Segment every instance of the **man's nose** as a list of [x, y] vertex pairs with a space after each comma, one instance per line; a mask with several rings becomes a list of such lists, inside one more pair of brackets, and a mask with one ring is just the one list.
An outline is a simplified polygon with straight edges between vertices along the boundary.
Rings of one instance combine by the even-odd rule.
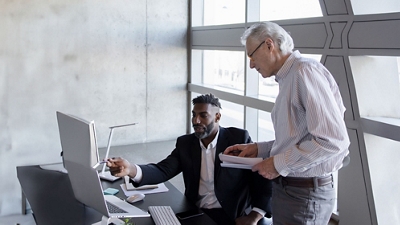
[[249, 61], [249, 65], [251, 69], [255, 68], [255, 62], [254, 64], [253, 60], [250, 59]]
[[193, 122], [192, 120], [193, 124], [199, 124], [200, 122], [199, 116], [195, 116], [194, 118], [193, 116]]

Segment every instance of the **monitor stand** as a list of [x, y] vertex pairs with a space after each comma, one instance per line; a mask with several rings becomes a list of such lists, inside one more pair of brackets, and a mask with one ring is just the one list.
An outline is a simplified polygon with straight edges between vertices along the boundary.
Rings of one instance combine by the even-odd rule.
[[[128, 124], [115, 126], [110, 127], [110, 132], [108, 141], [106, 154], [105, 156], [105, 160], [108, 159], [110, 149], [111, 145], [112, 138], [114, 129], [117, 128], [129, 126], [138, 124], [136, 123], [130, 123], [132, 124]], [[102, 179], [110, 181], [114, 181], [119, 179], [122, 177], [118, 177], [111, 175], [112, 174], [108, 171], [105, 171], [106, 165], [104, 162], [102, 170], [99, 174], [99, 177]]]
[[110, 225], [108, 224], [122, 225], [126, 224], [125, 222], [120, 219], [116, 218], [109, 218], [105, 216], [102, 216], [102, 217], [101, 221], [91, 224], [94, 225]]

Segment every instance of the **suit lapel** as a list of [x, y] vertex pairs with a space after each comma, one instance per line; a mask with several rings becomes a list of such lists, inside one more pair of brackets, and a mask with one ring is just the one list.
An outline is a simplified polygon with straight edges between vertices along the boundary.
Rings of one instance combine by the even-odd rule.
[[191, 150], [191, 155], [193, 166], [193, 182], [197, 185], [193, 186], [197, 188], [196, 193], [198, 193], [199, 182], [200, 180], [201, 161], [201, 149], [199, 141], [199, 139], [193, 135], [194, 138], [193, 138]]
[[219, 154], [223, 152], [228, 146], [229, 143], [225, 128], [221, 127], [219, 129], [219, 137], [218, 135], [217, 145], [215, 153], [214, 172], [214, 181], [215, 183], [218, 179], [217, 178], [219, 174], [221, 168], [220, 164], [221, 162], [219, 158]]

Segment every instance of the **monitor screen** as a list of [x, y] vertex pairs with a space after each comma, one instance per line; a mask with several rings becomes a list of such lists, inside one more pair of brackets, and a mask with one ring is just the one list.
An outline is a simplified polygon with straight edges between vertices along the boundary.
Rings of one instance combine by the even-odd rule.
[[99, 161], [99, 157], [97, 143], [95, 127], [94, 121], [88, 121], [72, 115], [70, 115], [56, 111], [57, 118], [59, 131], [61, 143], [62, 151], [63, 162], [67, 160], [80, 164], [84, 166], [91, 167], [95, 166]]

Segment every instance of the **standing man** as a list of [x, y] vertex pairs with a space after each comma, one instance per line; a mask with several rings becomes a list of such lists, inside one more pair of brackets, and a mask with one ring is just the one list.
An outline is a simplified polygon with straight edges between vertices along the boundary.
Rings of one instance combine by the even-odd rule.
[[[205, 94], [193, 99], [192, 121], [194, 133], [178, 137], [175, 149], [163, 160], [156, 164], [138, 165], [130, 164], [127, 160], [120, 158], [108, 159], [107, 165], [113, 175], [121, 177], [128, 175], [133, 181], [134, 186], [163, 183], [182, 172], [185, 186], [185, 195], [189, 201], [195, 204], [220, 225], [241, 224], [255, 225], [266, 214], [270, 218], [270, 202], [272, 187], [272, 183], [258, 174], [249, 170], [220, 167], [221, 162], [218, 156], [229, 146], [242, 143], [252, 143], [248, 131], [236, 128], [223, 128], [218, 125], [221, 118], [219, 99], [210, 94]], [[246, 209], [252, 210], [248, 214], [244, 213]]]
[[250, 62], [250, 68], [256, 69], [263, 78], [274, 76], [279, 85], [279, 93], [276, 99], [271, 115], [275, 131], [275, 141], [235, 145], [226, 149], [224, 153], [228, 154], [235, 150], [241, 150], [239, 156], [248, 157], [264, 157], [263, 161], [252, 168], [265, 178], [273, 181], [273, 193], [272, 202], [273, 224], [278, 225], [294, 224], [298, 225], [313, 224], [320, 225], [328, 223], [336, 200], [336, 196], [332, 174], [343, 166], [343, 160], [349, 153], [348, 148], [350, 144], [344, 119], [345, 108], [336, 82], [328, 70], [320, 63], [312, 59], [302, 57], [299, 51], [293, 51], [294, 46], [292, 38], [283, 28], [273, 22], [265, 22], [255, 24], [245, 31], [241, 39], [246, 48]]

